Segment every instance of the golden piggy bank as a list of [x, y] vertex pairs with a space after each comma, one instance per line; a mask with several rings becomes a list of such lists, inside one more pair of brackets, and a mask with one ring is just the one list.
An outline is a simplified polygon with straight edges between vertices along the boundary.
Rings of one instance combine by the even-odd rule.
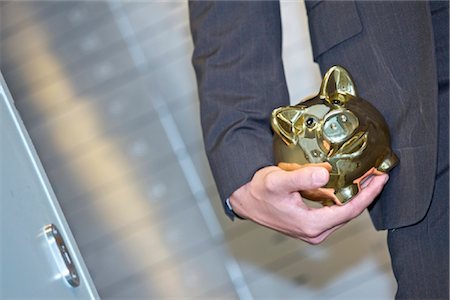
[[383, 117], [375, 107], [358, 96], [354, 83], [350, 75], [343, 67], [334, 66], [325, 75], [318, 95], [296, 105], [277, 108], [272, 113], [271, 124], [275, 134], [273, 142], [275, 160], [278, 166], [286, 170], [293, 170], [312, 163], [320, 163], [330, 171], [330, 179], [327, 185], [320, 189], [300, 192], [306, 199], [319, 201], [325, 205], [344, 204], [357, 194], [361, 187], [361, 183], [371, 175], [377, 175], [389, 171], [398, 163], [398, 159], [391, 149], [389, 132], [388, 127]]

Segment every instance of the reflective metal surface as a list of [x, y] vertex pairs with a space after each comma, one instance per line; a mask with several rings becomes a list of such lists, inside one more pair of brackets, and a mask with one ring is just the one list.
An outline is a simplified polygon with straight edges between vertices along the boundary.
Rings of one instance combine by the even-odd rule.
[[71, 287], [78, 287], [80, 284], [80, 279], [76, 267], [73, 263], [71, 256], [65, 242], [58, 229], [56, 225], [52, 224], [47, 224], [43, 229], [51, 252], [56, 263], [61, 276]]
[[281, 107], [274, 110], [272, 114], [271, 122], [274, 133], [274, 153], [276, 161], [280, 167], [289, 170], [313, 163], [321, 163], [330, 170], [330, 180], [326, 186], [317, 190], [301, 192], [303, 196], [311, 200], [321, 201], [324, 205], [344, 204], [357, 194], [361, 187], [361, 183], [371, 175], [388, 172], [398, 163], [398, 159], [391, 149], [389, 131], [388, 127], [383, 117], [373, 105], [358, 96], [354, 83], [349, 73], [342, 66], [333, 66], [325, 75], [318, 95], [294, 106]]

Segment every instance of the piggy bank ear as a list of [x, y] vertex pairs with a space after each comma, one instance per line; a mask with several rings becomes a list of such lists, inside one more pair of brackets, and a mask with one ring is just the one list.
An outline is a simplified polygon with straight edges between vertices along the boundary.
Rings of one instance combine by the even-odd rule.
[[338, 101], [345, 102], [349, 100], [349, 95], [355, 97], [357, 96], [357, 94], [354, 83], [350, 75], [346, 69], [340, 66], [334, 66], [329, 69], [325, 75], [321, 85], [319, 97], [331, 103]]
[[277, 133], [287, 145], [293, 145], [297, 144], [299, 138], [299, 134], [302, 128], [296, 128], [296, 123], [299, 119], [303, 113], [304, 109], [299, 107], [291, 106], [287, 106], [285, 107], [281, 107], [273, 110], [271, 120], [271, 125], [276, 135]]

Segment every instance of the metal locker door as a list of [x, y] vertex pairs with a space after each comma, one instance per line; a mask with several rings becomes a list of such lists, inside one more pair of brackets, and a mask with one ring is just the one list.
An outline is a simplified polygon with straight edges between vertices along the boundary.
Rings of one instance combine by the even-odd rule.
[[0, 295], [0, 299], [18, 298], [95, 299], [99, 297], [82, 258], [63, 214], [25, 128], [17, 112], [2, 75], [0, 73], [0, 168], [1, 172], [0, 183]]

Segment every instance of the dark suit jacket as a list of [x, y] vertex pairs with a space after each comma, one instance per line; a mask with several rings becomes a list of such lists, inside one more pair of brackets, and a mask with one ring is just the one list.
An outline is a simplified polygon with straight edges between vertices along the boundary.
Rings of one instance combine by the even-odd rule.
[[[401, 162], [391, 173], [390, 180], [379, 198], [370, 209], [372, 219], [377, 229], [396, 228], [416, 223], [424, 217], [429, 206], [434, 184], [437, 147], [437, 85], [432, 26], [428, 4], [422, 1], [406, 2], [402, 1], [394, 2], [306, 1], [314, 60], [319, 63], [322, 74], [333, 65], [342, 65], [351, 73], [361, 96], [372, 103], [381, 111], [390, 127], [393, 147]], [[201, 108], [201, 118], [206, 150], [221, 198], [225, 200], [234, 191], [249, 181], [258, 169], [273, 164], [272, 149], [272, 135], [269, 120], [272, 109], [289, 103], [281, 56], [281, 32], [279, 2], [238, 2], [218, 1], [214, 2], [189, 2], [191, 26], [195, 48], [193, 56], [193, 64], [196, 71]]]

